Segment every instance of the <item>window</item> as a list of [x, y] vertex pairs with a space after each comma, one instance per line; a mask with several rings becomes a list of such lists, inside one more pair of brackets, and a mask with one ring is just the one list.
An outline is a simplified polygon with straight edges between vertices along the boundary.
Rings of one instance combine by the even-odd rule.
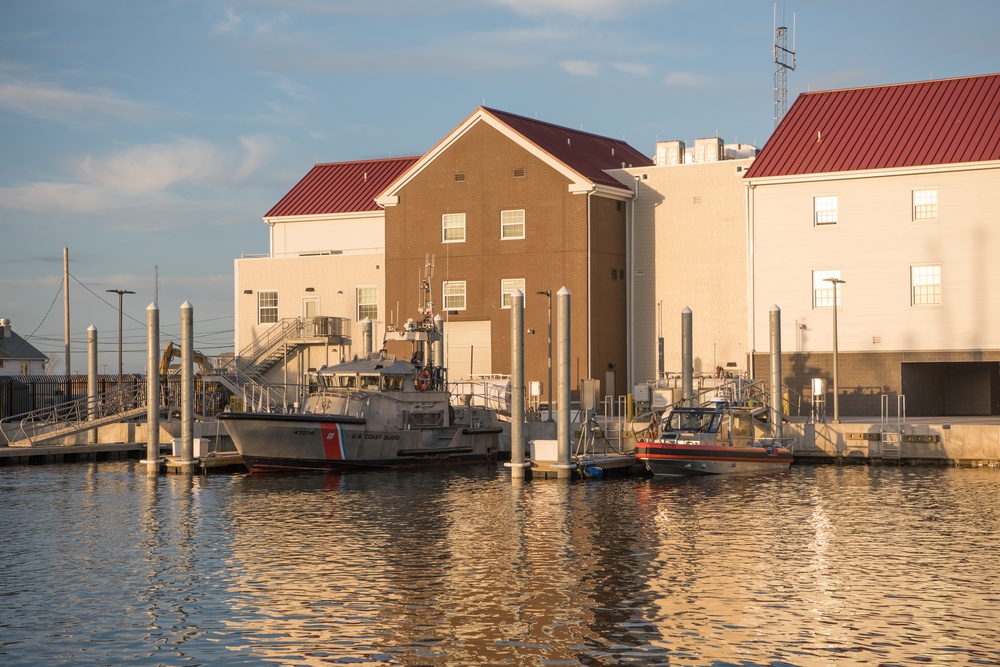
[[466, 224], [465, 213], [455, 213], [451, 214], [442, 214], [442, 242], [464, 242], [466, 239]]
[[523, 295], [525, 292], [525, 279], [521, 278], [517, 279], [501, 279], [501, 308], [512, 308], [512, 294], [514, 290], [520, 290]]
[[936, 220], [938, 217], [938, 204], [937, 189], [925, 189], [923, 190], [914, 190], [912, 196], [913, 216], [913, 220]]
[[911, 305], [941, 305], [941, 265], [920, 265], [911, 267]]
[[445, 310], [464, 310], [466, 307], [466, 285], [465, 281], [450, 281], [442, 283], [442, 290], [443, 306]]
[[362, 322], [366, 317], [374, 321], [378, 320], [378, 307], [377, 303], [378, 299], [377, 287], [373, 286], [367, 286], [356, 288], [357, 310], [357, 320]]
[[[840, 279], [840, 270], [820, 270], [818, 271], [813, 271], [813, 308], [828, 308], [833, 306], [834, 292], [834, 285], [827, 280], [831, 278]], [[841, 296], [842, 288], [838, 286], [837, 293], [837, 306], [841, 306]]]
[[521, 239], [525, 238], [525, 220], [524, 209], [516, 210], [501, 211], [501, 239]]
[[837, 224], [838, 220], [838, 195], [832, 195], [830, 196], [822, 196], [814, 198], [814, 225], [826, 225]]
[[258, 291], [258, 324], [272, 324], [278, 321], [278, 291]]

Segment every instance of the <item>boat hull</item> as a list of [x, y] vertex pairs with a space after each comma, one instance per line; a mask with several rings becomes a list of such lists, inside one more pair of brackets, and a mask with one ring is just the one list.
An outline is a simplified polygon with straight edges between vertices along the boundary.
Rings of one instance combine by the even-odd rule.
[[471, 428], [459, 426], [442, 428], [403, 430], [370, 424], [365, 419], [335, 415], [299, 415], [227, 413], [219, 416], [248, 468], [253, 472], [292, 470], [322, 470], [331, 471], [364, 468], [390, 468], [480, 462], [484, 462], [496, 457], [501, 428]]
[[788, 470], [793, 460], [792, 452], [782, 447], [768, 448], [645, 442], [640, 442], [636, 449], [636, 458], [645, 464], [648, 470], [655, 476], [702, 476], [706, 475], [767, 473]]

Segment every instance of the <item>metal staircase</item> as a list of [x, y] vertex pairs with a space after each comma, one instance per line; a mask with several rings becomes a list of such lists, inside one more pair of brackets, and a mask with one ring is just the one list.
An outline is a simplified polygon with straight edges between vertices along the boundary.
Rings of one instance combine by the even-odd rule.
[[205, 376], [202, 380], [219, 382], [242, 400], [246, 409], [258, 412], [269, 412], [282, 410], [288, 403], [286, 388], [269, 382], [263, 377], [266, 372], [302, 344], [311, 340], [343, 338], [346, 322], [344, 318], [325, 316], [318, 316], [310, 318], [296, 317], [282, 319], [269, 328], [258, 338], [242, 349], [236, 357], [220, 361], [214, 375]]

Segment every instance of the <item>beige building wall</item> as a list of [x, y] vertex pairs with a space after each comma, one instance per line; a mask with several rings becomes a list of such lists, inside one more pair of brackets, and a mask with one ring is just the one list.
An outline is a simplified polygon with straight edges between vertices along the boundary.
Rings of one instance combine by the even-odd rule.
[[714, 162], [627, 169], [613, 172], [619, 180], [632, 186], [638, 183], [638, 195], [633, 203], [634, 230], [630, 245], [631, 254], [633, 367], [635, 384], [657, 379], [659, 336], [664, 337], [664, 372], [681, 373], [681, 312], [686, 307], [692, 310], [694, 372], [713, 373], [718, 365], [736, 374], [747, 370], [746, 205], [742, 176], [753, 159]]
[[[763, 178], [755, 183], [749, 197], [753, 235], [752, 345], [761, 353], [768, 349], [768, 310], [776, 303], [782, 310], [782, 348], [788, 352], [829, 352], [832, 348], [832, 310], [812, 307], [812, 271], [831, 269], [840, 270], [841, 307], [838, 313], [838, 350], [850, 352], [886, 352], [1000, 350], [1000, 262], [1000, 228], [991, 194], [1000, 188], [1000, 163], [969, 168], [928, 168], [903, 172], [853, 174], [837, 178], [799, 178], [800, 182], [772, 183]], [[941, 305], [911, 305], [911, 266], [941, 265]], [[912, 191], [930, 188], [938, 190], [939, 217], [935, 220], [913, 221]], [[813, 225], [813, 197], [838, 195], [838, 224], [819, 226]]]
[[385, 238], [384, 213], [380, 211], [368, 213], [356, 213], [336, 215], [283, 217], [279, 219], [268, 219], [271, 250], [272, 257], [328, 252], [383, 252]]
[[372, 286], [378, 288], [378, 315], [373, 324], [373, 349], [379, 349], [385, 330], [385, 287], [384, 254], [347, 254], [289, 257], [246, 258], [235, 260], [235, 302], [236, 332], [235, 349], [237, 354], [274, 324], [258, 324], [258, 298], [261, 291], [276, 291], [278, 295], [278, 320], [305, 315], [307, 301], [314, 300], [317, 314], [347, 318], [348, 325], [343, 333], [344, 345], [305, 350], [301, 359], [291, 360], [289, 371], [293, 376], [301, 370], [339, 362], [342, 354], [346, 359], [362, 352], [361, 326], [357, 319], [357, 288]]

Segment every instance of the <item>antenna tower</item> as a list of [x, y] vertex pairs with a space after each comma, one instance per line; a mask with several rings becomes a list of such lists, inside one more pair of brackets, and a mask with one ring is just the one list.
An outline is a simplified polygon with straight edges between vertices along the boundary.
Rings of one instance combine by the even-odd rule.
[[793, 12], [792, 50], [787, 49], [788, 28], [784, 26], [777, 26], [776, 15], [776, 2], [774, 12], [775, 37], [773, 47], [775, 68], [774, 81], [774, 124], [775, 128], [779, 125], [787, 110], [787, 72], [795, 70], [795, 39], [794, 35], [795, 17]]
[[434, 270], [435, 255], [428, 253], [425, 257], [425, 274], [422, 283], [423, 292], [422, 305], [423, 318], [425, 324], [433, 324], [435, 303], [433, 299], [431, 286]]

